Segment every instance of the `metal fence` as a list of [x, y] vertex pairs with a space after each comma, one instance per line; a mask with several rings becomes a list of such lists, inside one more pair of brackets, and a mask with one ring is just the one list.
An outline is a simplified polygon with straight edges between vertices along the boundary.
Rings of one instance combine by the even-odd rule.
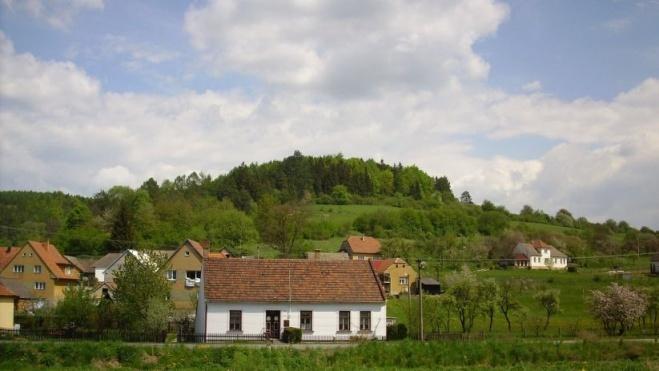
[[167, 337], [167, 332], [130, 332], [118, 330], [108, 330], [96, 331], [84, 330], [62, 329], [28, 329], [0, 329], [0, 339], [5, 340], [23, 339], [32, 340], [60, 340], [64, 341], [71, 340], [106, 341], [144, 342], [164, 343]]
[[263, 342], [269, 339], [264, 334], [253, 334], [231, 333], [225, 334], [213, 333], [205, 334], [183, 333], [179, 332], [177, 335], [177, 342], [182, 343], [211, 343], [234, 342]]
[[436, 341], [455, 341], [478, 340], [482, 340], [486, 337], [483, 332], [469, 333], [437, 333], [433, 332], [424, 336], [425, 340]]

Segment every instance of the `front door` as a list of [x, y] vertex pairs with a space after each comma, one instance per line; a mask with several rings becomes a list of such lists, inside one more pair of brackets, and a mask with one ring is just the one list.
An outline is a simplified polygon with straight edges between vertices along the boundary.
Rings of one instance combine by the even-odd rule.
[[280, 323], [281, 325], [280, 316], [280, 311], [270, 310], [266, 310], [266, 336], [269, 338], [280, 338]]

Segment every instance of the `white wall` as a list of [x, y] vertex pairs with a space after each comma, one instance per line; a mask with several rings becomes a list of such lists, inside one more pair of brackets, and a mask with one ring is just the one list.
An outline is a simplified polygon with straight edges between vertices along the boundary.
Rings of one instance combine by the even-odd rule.
[[[565, 269], [567, 266], [567, 258], [563, 257], [551, 257], [550, 250], [548, 249], [539, 249], [541, 256], [533, 256], [529, 257], [531, 269]], [[546, 262], [549, 261], [549, 263]]]
[[[300, 304], [293, 303], [290, 312], [290, 327], [300, 327], [300, 311], [309, 310], [313, 312], [312, 319], [313, 336], [336, 336], [339, 328], [339, 311], [351, 311], [351, 333], [357, 336], [359, 331], [360, 311], [371, 311], [371, 330], [374, 336], [381, 338], [386, 337], [386, 303], [368, 304]], [[229, 326], [229, 310], [242, 310], [242, 334], [261, 334], [265, 332], [265, 310], [281, 310], [281, 327], [283, 331], [283, 321], [289, 318], [289, 305], [285, 303], [272, 304], [252, 303], [207, 303], [207, 313], [197, 313], [198, 325], [204, 320], [200, 318], [206, 315], [206, 334], [223, 334], [228, 332]], [[199, 309], [203, 307], [204, 303], [200, 301]], [[203, 333], [197, 326], [198, 333]]]

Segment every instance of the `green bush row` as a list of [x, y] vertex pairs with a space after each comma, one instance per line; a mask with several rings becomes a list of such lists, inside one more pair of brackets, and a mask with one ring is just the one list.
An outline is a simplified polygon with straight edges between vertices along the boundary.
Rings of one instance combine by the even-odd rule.
[[260, 348], [233, 346], [212, 347], [200, 346], [189, 348], [182, 346], [149, 347], [110, 343], [75, 342], [67, 343], [46, 342], [42, 343], [0, 343], [0, 368], [91, 367], [98, 368], [123, 367], [169, 369], [182, 368], [229, 368], [233, 370], [270, 369], [342, 369], [407, 368], [423, 368], [434, 369], [459, 366], [479, 367], [552, 367], [558, 365], [569, 365], [564, 368], [607, 369], [603, 366], [630, 369], [642, 369], [644, 365], [656, 363], [659, 358], [659, 347], [653, 343], [584, 342], [568, 344], [545, 342], [502, 341], [494, 342], [426, 342], [400, 341], [396, 342], [369, 342], [352, 347], [328, 350], [323, 348], [316, 348], [300, 350], [286, 347]]

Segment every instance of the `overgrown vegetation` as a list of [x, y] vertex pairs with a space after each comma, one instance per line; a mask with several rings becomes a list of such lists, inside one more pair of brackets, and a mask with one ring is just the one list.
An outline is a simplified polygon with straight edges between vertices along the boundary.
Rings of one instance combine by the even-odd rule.
[[565, 343], [508, 341], [486, 342], [434, 342], [422, 343], [403, 341], [394, 343], [372, 342], [353, 347], [330, 350], [323, 349], [267, 348], [252, 348], [236, 346], [187, 348], [180, 346], [150, 347], [122, 345], [118, 343], [0, 343], [0, 368], [20, 369], [24, 368], [77, 367], [102, 369], [120, 367], [147, 369], [215, 368], [237, 370], [270, 369], [294, 370], [301, 369], [331, 369], [335, 370], [374, 369], [453, 369], [457, 367], [467, 367], [471, 369], [523, 369], [532, 368], [605, 370], [618, 369], [635, 370], [654, 369], [659, 361], [659, 348], [656, 344], [585, 341], [571, 344]]

